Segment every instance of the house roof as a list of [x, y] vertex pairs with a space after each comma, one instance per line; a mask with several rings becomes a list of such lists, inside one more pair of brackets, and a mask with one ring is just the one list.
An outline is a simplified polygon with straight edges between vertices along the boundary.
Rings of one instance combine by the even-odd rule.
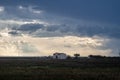
[[59, 53], [57, 52], [52, 55], [67, 55], [64, 53]]

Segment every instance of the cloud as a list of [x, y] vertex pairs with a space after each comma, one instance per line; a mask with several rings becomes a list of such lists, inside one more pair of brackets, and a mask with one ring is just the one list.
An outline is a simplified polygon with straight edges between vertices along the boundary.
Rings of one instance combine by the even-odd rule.
[[39, 10], [35, 8], [38, 6], [29, 6], [29, 10], [33, 13], [37, 14], [41, 14], [45, 11], [42, 10]]
[[23, 10], [21, 9], [25, 9], [25, 7], [21, 5], [20, 6], [19, 4], [18, 9]]
[[[38, 53], [37, 49], [34, 47], [36, 46], [34, 46], [27, 41], [24, 40], [24, 35], [18, 36], [11, 36], [9, 33], [10, 30], [6, 29], [5, 30], [1, 30], [0, 33], [0, 39], [1, 37], [0, 42], [0, 56], [25, 56], [23, 55], [29, 56], [34, 55]], [[28, 54], [29, 53], [31, 54]]]
[[[64, 36], [68, 35], [83, 36], [91, 36], [91, 37], [96, 35], [101, 36], [111, 37], [116, 38], [120, 38], [120, 33], [119, 31], [120, 29], [118, 25], [108, 24], [93, 22], [90, 21], [90, 22], [82, 20], [78, 21], [80, 20], [76, 20], [72, 21], [74, 20], [67, 18], [69, 19], [65, 18], [65, 19], [63, 18], [62, 20], [62, 17], [57, 19], [58, 20], [53, 20], [56, 19], [52, 16], [47, 17], [49, 18], [43, 19], [26, 19], [28, 20], [24, 19], [10, 20], [1, 20], [0, 22], [3, 24], [1, 25], [6, 24], [8, 25], [12, 24], [16, 24], [20, 26], [20, 28], [18, 28], [18, 31], [21, 27], [22, 29], [22, 26], [26, 25], [27, 26], [28, 24], [27, 30], [29, 27], [29, 30], [33, 28], [32, 26], [34, 26], [34, 28], [38, 27], [39, 25], [39, 28], [42, 24], [44, 26], [41, 28], [36, 29], [36, 31], [31, 32], [32, 34], [30, 35], [34, 34], [34, 35], [39, 37], [41, 36], [45, 36], [41, 34], [41, 33], [46, 34], [45, 37], [47, 37], [47, 33], [49, 38], [49, 36]], [[52, 19], [49, 19], [50, 18]], [[54, 34], [55, 32], [55, 35]]]
[[[96, 35], [100, 36], [104, 36], [114, 38], [120, 38], [119, 34], [120, 34], [119, 30], [120, 30], [119, 26], [113, 25], [103, 25], [95, 23], [91, 24], [86, 22], [87, 23], [79, 22], [80, 23], [72, 21], [70, 22], [60, 22], [58, 21], [57, 23], [51, 24], [51, 22], [47, 21], [42, 21], [42, 19], [40, 20], [36, 19], [35, 21], [35, 19], [31, 20], [32, 19], [28, 20], [24, 20], [20, 19], [14, 20], [14, 19], [12, 20], [0, 20], [1, 25], [0, 27], [2, 28], [6, 27], [11, 28], [14, 30], [24, 32], [22, 33], [31, 32], [29, 33], [32, 37], [32, 35], [39, 37], [41, 36], [42, 37], [50, 37], [50, 36], [52, 37], [72, 35], [75, 36], [89, 36], [91, 37]], [[69, 21], [67, 18], [66, 21], [68, 20]]]
[[21, 36], [13, 36], [10, 34], [8, 33], [12, 30], [7, 29], [6, 30], [0, 31], [0, 39], [1, 37], [0, 44], [1, 56], [46, 56], [51, 55], [55, 52], [62, 52], [66, 53], [70, 55], [73, 55], [75, 53], [80, 53], [82, 57], [83, 56], [87, 56], [91, 54], [94, 54], [110, 56], [116, 56], [119, 54], [117, 54], [118, 52], [117, 51], [120, 44], [119, 43], [119, 39], [113, 39], [105, 37], [93, 36], [94, 37], [76, 36], [68, 36], [44, 37], [34, 37], [30, 35], [24, 34], [22, 32]]
[[25, 24], [23, 25], [19, 26], [21, 27], [16, 28], [17, 30], [22, 31], [31, 31], [29, 32], [34, 31], [35, 31], [39, 29], [45, 27], [41, 24]]
[[5, 9], [3, 6], [0, 6], [0, 12], [3, 12]]
[[[31, 33], [31, 35], [37, 36], [40, 37], [40, 36], [47, 37], [53, 36], [53, 37], [57, 36], [55, 37], [60, 36], [65, 36], [69, 35], [70, 37], [70, 35], [79, 36], [87, 36], [92, 37], [98, 35], [96, 36], [101, 36], [113, 38], [120, 38], [120, 34], [119, 30], [120, 30], [119, 26], [112, 26], [106, 25], [108, 26], [103, 25], [95, 24], [97, 25], [91, 24], [93, 25], [88, 25], [76, 23], [73, 23], [72, 25], [68, 23], [64, 24], [60, 23], [62, 24], [57, 25], [59, 24], [50, 25], [48, 24], [49, 25], [37, 24], [29, 24], [23, 25], [18, 28], [18, 30], [22, 30], [20, 28], [22, 28], [25, 29], [22, 31], [25, 31], [26, 29], [27, 27], [27, 32], [28, 31], [30, 31]], [[35, 31], [33, 30], [36, 29]], [[26, 27], [24, 26], [28, 26]], [[33, 31], [32, 33], [31, 31]]]
[[[55, 52], [64, 52], [69, 54], [72, 55], [77, 52], [81, 54], [82, 56], [86, 56], [90, 54], [110, 55], [117, 55], [117, 50], [120, 46], [119, 42], [120, 38], [120, 30], [119, 25], [103, 23], [101, 22], [90, 21], [79, 19], [75, 19], [62, 16], [55, 15], [46, 11], [37, 9], [33, 6], [19, 6], [13, 7], [9, 6], [11, 7], [5, 7], [6, 9], [4, 14], [0, 14], [0, 36], [1, 40], [0, 45], [1, 56], [37, 56], [50, 55]], [[42, 13], [40, 12], [39, 14], [39, 11], [43, 11]]]
[[[39, 36], [37, 37], [44, 36], [44, 34], [46, 34], [45, 36], [46, 38], [48, 33], [49, 34], [48, 37], [50, 36], [64, 36], [68, 35], [83, 36], [89, 36], [91, 37], [96, 35], [101, 36], [111, 37], [116, 38], [120, 38], [120, 29], [119, 25], [109, 24], [100, 22], [90, 21], [79, 19], [80, 20], [65, 17], [61, 16], [54, 15], [48, 12], [46, 12], [39, 14], [34, 13], [34, 11], [39, 11], [39, 9], [37, 9], [37, 6], [24, 6], [20, 5], [15, 7], [8, 6], [10, 7], [6, 7], [6, 11], [5, 15], [10, 16], [8, 17], [12, 16], [11, 17], [10, 19], [2, 14], [0, 15], [5, 18], [0, 20], [1, 25], [2, 29], [4, 26], [7, 27], [21, 27], [17, 29], [19, 30], [22, 26], [27, 25], [28, 25], [27, 30], [29, 27], [29, 30], [32, 31], [31, 28], [32, 30], [34, 25], [35, 26], [34, 30], [39, 24], [39, 26], [43, 25], [44, 27], [36, 29], [36, 31], [31, 32], [31, 34], [30, 35], [34, 34], [34, 36]], [[10, 12], [13, 10], [15, 12]], [[27, 13], [30, 12], [29, 14]], [[55, 35], [54, 34], [55, 32]]]
[[16, 19], [10, 19], [12, 20], [6, 19], [8, 20], [0, 20], [0, 23], [3, 24], [17, 24], [21, 25], [28, 24], [40, 24], [47, 25], [49, 23], [39, 20], [33, 20], [35, 19], [31, 20], [25, 20], [25, 21], [20, 19], [14, 20]]
[[19, 10], [26, 11], [24, 10], [37, 14], [41, 14], [45, 11], [36, 9], [38, 7], [36, 6], [25, 6], [19, 5], [18, 8]]
[[43, 53], [45, 55], [49, 55], [55, 52], [62, 52], [66, 53], [70, 55], [73, 55], [75, 53], [79, 53], [83, 56], [86, 56], [92, 54], [108, 55], [112, 52], [112, 49], [111, 48], [105, 49], [99, 49], [99, 47], [101, 47], [105, 46], [104, 43], [104, 39], [96, 37], [90, 38], [92, 37], [81, 37], [71, 36], [67, 36], [65, 37], [54, 37], [40, 38], [30, 37], [26, 38], [30, 43], [35, 45], [37, 49], [41, 51], [41, 53]]

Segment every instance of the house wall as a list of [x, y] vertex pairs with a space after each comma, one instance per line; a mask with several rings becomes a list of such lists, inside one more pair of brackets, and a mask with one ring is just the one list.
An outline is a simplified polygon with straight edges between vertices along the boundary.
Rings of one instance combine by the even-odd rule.
[[58, 54], [60, 55], [56, 54], [54, 56], [53, 54], [53, 59], [66, 59], [68, 57], [64, 54]]

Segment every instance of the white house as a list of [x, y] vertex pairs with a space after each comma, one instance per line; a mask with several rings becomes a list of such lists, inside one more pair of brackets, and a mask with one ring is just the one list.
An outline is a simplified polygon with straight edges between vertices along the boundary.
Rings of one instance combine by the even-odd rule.
[[53, 59], [66, 59], [67, 57], [68, 56], [64, 53], [54, 53], [53, 55]]

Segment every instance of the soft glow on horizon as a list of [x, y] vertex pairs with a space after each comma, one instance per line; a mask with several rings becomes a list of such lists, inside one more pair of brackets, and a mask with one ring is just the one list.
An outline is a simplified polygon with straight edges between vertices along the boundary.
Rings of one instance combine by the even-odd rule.
[[[104, 46], [104, 44], [105, 40], [100, 37], [92, 37], [94, 38], [86, 37], [69, 36], [61, 37], [45, 37], [47, 38], [41, 37], [32, 37], [28, 35], [17, 36], [13, 36], [7, 33], [7, 32], [9, 32], [10, 31], [6, 29], [6, 32], [5, 29], [3, 34], [1, 30], [0, 50], [0, 56], [46, 56], [51, 55], [55, 52], [63, 52], [68, 54], [69, 55], [73, 55], [75, 53], [80, 53], [82, 57], [83, 56], [87, 56], [91, 54], [93, 54], [108, 55], [112, 52], [111, 51], [110, 49], [103, 50], [105, 49], [100, 49], [98, 48]], [[7, 37], [6, 35], [7, 34]]]

